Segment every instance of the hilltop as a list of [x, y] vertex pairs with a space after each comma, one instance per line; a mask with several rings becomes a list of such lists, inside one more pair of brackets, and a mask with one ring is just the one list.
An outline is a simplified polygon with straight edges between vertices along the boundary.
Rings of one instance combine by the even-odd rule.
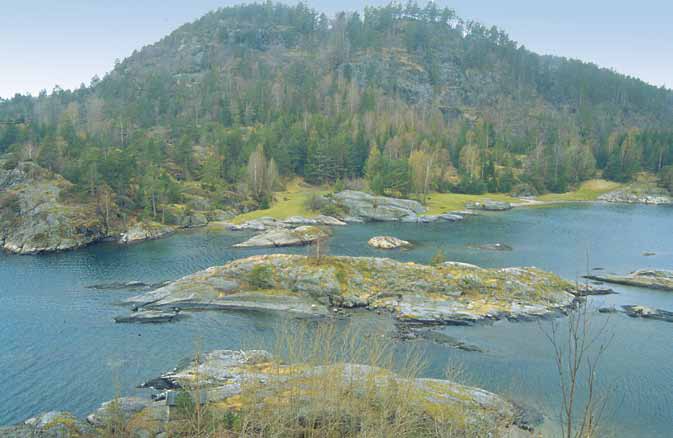
[[341, 186], [401, 197], [413, 194], [424, 202], [431, 193], [479, 194], [485, 192], [530, 195], [571, 191], [597, 176], [624, 184], [643, 171], [658, 175], [661, 186], [673, 188], [673, 92], [576, 60], [535, 54], [511, 39], [503, 31], [460, 19], [451, 9], [440, 9], [434, 4], [367, 8], [363, 14], [345, 12], [329, 17], [303, 5], [291, 6], [269, 3], [220, 8], [131, 54], [102, 79], [94, 78], [88, 87], [0, 101], [0, 120], [14, 122], [0, 126], [0, 153], [7, 172], [29, 161], [73, 185], [67, 191], [83, 205], [93, 205], [105, 227], [121, 231], [139, 222], [152, 222], [153, 231], [164, 225], [184, 226], [203, 225], [211, 214], [220, 219], [270, 207], [284, 182], [301, 176], [308, 184]]

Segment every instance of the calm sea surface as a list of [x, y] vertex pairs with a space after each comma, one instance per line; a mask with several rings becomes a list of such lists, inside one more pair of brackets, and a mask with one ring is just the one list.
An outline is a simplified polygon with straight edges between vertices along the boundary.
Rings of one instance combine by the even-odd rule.
[[[128, 247], [105, 243], [74, 252], [40, 256], [0, 256], [0, 424], [10, 424], [47, 410], [67, 410], [83, 416], [117, 393], [148, 395], [135, 387], [147, 379], [174, 367], [178, 361], [199, 351], [247, 346], [250, 339], [271, 338], [279, 318], [257, 314], [202, 312], [174, 324], [148, 326], [115, 324], [112, 317], [128, 312], [119, 302], [135, 293], [128, 291], [96, 291], [85, 288], [91, 284], [136, 280], [147, 282], [171, 280], [211, 266], [265, 251], [232, 249], [232, 245], [246, 238], [248, 234], [196, 231]], [[537, 266], [572, 280], [597, 267], [619, 274], [646, 267], [673, 269], [673, 208], [588, 204], [548, 208], [520, 209], [505, 213], [484, 215], [454, 224], [377, 224], [357, 225], [336, 229], [329, 250], [334, 255], [387, 256], [406, 261], [428, 262], [437, 249], [443, 249], [447, 259], [477, 264], [486, 267]], [[673, 324], [612, 315], [607, 325], [614, 338], [601, 366], [599, 380], [610, 396], [604, 417], [616, 437], [673, 437]], [[442, 377], [447, 367], [461, 370], [462, 381], [503, 394], [537, 409], [554, 421], [559, 401], [558, 383], [550, 347], [542, 332], [547, 322], [516, 323], [500, 322], [491, 325], [443, 328], [442, 332], [485, 349], [484, 353], [466, 352], [435, 344], [422, 344], [430, 376]], [[642, 304], [673, 311], [673, 293], [615, 286], [620, 295], [592, 299], [596, 305]], [[415, 242], [414, 250], [383, 253], [368, 247], [366, 241], [374, 235], [391, 235]], [[487, 252], [470, 249], [469, 244], [504, 242], [515, 249], [511, 252]], [[306, 253], [303, 248], [276, 252]], [[642, 252], [654, 252], [657, 256], [645, 257]]]

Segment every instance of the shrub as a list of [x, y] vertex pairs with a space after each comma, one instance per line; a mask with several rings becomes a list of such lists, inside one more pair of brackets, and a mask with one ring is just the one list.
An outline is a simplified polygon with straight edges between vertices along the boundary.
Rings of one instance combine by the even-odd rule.
[[274, 287], [273, 274], [273, 270], [271, 266], [263, 265], [257, 265], [252, 269], [248, 275], [247, 281], [253, 288], [262, 289], [270, 289]]
[[328, 203], [324, 197], [320, 195], [316, 194], [311, 194], [306, 200], [304, 205], [307, 210], [316, 212], [321, 211], [324, 206]]
[[446, 258], [444, 253], [441, 249], [437, 249], [437, 250], [431, 259], [431, 265], [436, 266], [440, 265], [446, 261]]

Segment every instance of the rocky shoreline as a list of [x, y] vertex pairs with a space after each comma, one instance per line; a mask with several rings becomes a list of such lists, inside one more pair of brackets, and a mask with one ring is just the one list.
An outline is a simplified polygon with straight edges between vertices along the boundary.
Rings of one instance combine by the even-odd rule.
[[632, 272], [627, 275], [619, 275], [611, 274], [599, 275], [597, 274], [585, 276], [587, 279], [609, 283], [638, 287], [668, 291], [673, 291], [673, 271], [667, 270], [643, 269]]
[[[209, 200], [192, 195], [185, 205], [168, 205], [162, 212], [163, 223], [145, 220], [132, 219], [129, 224], [117, 220], [110, 224], [97, 210], [97, 204], [80, 201], [67, 193], [73, 188], [70, 182], [30, 161], [22, 162], [7, 170], [6, 160], [0, 161], [0, 244], [6, 252], [20, 254], [35, 254], [76, 249], [101, 241], [115, 241], [121, 244], [129, 244], [166, 237], [182, 229], [196, 228], [216, 224], [233, 231], [253, 231], [264, 232], [282, 229], [288, 230], [306, 226], [343, 226], [349, 223], [376, 222], [396, 222], [426, 224], [440, 222], [457, 222], [478, 211], [497, 212], [509, 210], [515, 207], [547, 203], [531, 200], [514, 204], [486, 199], [465, 204], [466, 211], [449, 211], [442, 214], [428, 215], [425, 207], [417, 201], [380, 196], [349, 190], [322, 197], [322, 202], [338, 213], [333, 216], [319, 215], [311, 218], [296, 216], [281, 220], [265, 217], [238, 224], [226, 222], [236, 215], [235, 211], [214, 210]], [[664, 190], [650, 185], [635, 184], [601, 195], [597, 200], [607, 202], [636, 203], [660, 205], [673, 204], [673, 197]], [[270, 240], [256, 247], [286, 246], [282, 241], [294, 239], [286, 234], [280, 237], [280, 245]], [[298, 240], [287, 245], [307, 244]], [[259, 240], [267, 240], [262, 235]]]

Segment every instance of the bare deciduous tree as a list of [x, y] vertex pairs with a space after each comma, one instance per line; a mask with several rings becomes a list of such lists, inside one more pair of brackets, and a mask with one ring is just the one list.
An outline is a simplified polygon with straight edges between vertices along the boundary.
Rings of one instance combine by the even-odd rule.
[[599, 364], [613, 337], [608, 328], [609, 318], [600, 323], [594, 319], [591, 309], [586, 300], [582, 300], [568, 315], [565, 328], [560, 321], [552, 321], [549, 329], [543, 331], [553, 348], [556, 368], [558, 373], [561, 396], [561, 408], [559, 414], [562, 436], [566, 438], [590, 438], [598, 436], [600, 420], [607, 401], [606, 394], [598, 389], [596, 380]]

